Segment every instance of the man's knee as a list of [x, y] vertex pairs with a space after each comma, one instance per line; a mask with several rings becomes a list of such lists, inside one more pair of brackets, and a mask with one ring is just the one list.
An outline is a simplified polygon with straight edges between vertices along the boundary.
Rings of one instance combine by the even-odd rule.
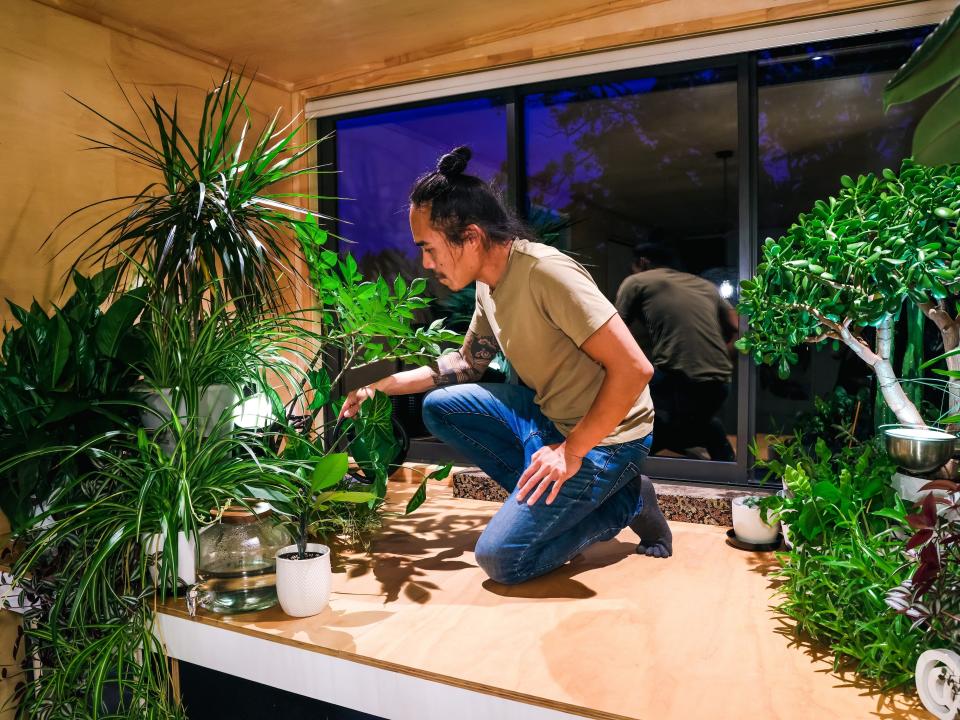
[[502, 584], [511, 585], [516, 584], [528, 579], [521, 566], [522, 556], [522, 550], [508, 548], [498, 539], [489, 537], [487, 533], [483, 533], [478, 541], [475, 550], [475, 557], [478, 565], [491, 579]]
[[436, 436], [441, 418], [446, 414], [443, 407], [443, 403], [441, 397], [442, 390], [435, 390], [428, 393], [424, 398], [422, 405], [422, 417], [424, 424], [431, 433]]
[[446, 387], [438, 388], [429, 392], [424, 398], [422, 406], [422, 415], [424, 423], [434, 435], [440, 437], [440, 432], [447, 423], [443, 420], [453, 413], [468, 413], [476, 410], [479, 394], [478, 385], [471, 383], [465, 383]]

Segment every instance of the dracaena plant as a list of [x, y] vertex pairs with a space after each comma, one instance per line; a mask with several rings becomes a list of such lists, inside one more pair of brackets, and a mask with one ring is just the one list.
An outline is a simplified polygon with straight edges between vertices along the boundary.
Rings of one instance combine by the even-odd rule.
[[[871, 367], [887, 404], [902, 424], [924, 425], [924, 419], [895, 376], [891, 354], [893, 323], [907, 303], [915, 305], [939, 329], [946, 351], [960, 345], [960, 319], [954, 307], [960, 287], [960, 237], [957, 232], [960, 215], [960, 166], [925, 167], [907, 159], [898, 174], [886, 169], [879, 178], [871, 173], [854, 180], [844, 175], [838, 196], [818, 201], [810, 212], [801, 214], [783, 237], [766, 239], [755, 277], [742, 281], [739, 311], [750, 318], [750, 329], [736, 345], [758, 363], [776, 364], [784, 377], [798, 358], [795, 348], [804, 343], [816, 344], [828, 341], [844, 345]], [[950, 415], [960, 412], [960, 390], [954, 382], [948, 382]], [[960, 369], [960, 355], [947, 358], [948, 369]]]
[[137, 112], [139, 126], [132, 131], [78, 100], [84, 106], [106, 122], [114, 135], [111, 140], [89, 138], [94, 148], [112, 151], [156, 171], [156, 179], [136, 193], [100, 201], [67, 217], [104, 210], [108, 213], [66, 244], [85, 243], [74, 267], [100, 263], [119, 266], [118, 286], [125, 286], [141, 265], [151, 267], [156, 293], [181, 303], [192, 302], [204, 287], [222, 304], [233, 303], [238, 311], [255, 315], [284, 307], [282, 285], [299, 281], [301, 258], [291, 242], [291, 223], [301, 217], [319, 215], [286, 202], [296, 197], [307, 207], [315, 196], [292, 193], [282, 188], [296, 177], [320, 172], [308, 162], [318, 141], [296, 143], [304, 126], [292, 123], [281, 127], [277, 115], [255, 134], [245, 99], [251, 83], [227, 71], [221, 82], [206, 95], [197, 131], [193, 133], [179, 113], [178, 104], [165, 105], [154, 96], [143, 100], [143, 110]]

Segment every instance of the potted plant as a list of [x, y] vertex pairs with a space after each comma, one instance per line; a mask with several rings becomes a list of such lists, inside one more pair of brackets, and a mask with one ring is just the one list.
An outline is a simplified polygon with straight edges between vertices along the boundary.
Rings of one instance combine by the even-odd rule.
[[915, 681], [918, 692], [925, 708], [942, 720], [953, 720], [960, 712], [960, 645], [960, 483], [943, 479], [927, 483], [923, 490], [926, 494], [917, 512], [906, 517], [914, 533], [904, 545], [914, 570], [910, 577], [888, 593], [887, 603], [910, 620], [929, 638], [944, 646], [927, 649], [917, 660]]
[[762, 496], [754, 496], [735, 497], [731, 503], [733, 527], [737, 540], [748, 545], [770, 545], [775, 543], [779, 535], [780, 525], [779, 520], [771, 520], [761, 516], [761, 506]]
[[371, 492], [338, 489], [350, 468], [347, 453], [316, 454], [317, 448], [305, 440], [291, 437], [285, 454], [305, 460], [313, 465], [312, 470], [301, 469], [294, 476], [275, 478], [283, 491], [269, 498], [274, 508], [289, 519], [296, 543], [280, 549], [276, 555], [277, 569], [277, 594], [281, 607], [286, 614], [296, 617], [315, 615], [325, 608], [329, 599], [331, 578], [330, 549], [327, 545], [309, 542], [310, 535], [321, 530], [332, 505], [339, 503], [366, 503], [376, 500], [376, 495]]
[[[873, 370], [882, 396], [902, 426], [926, 426], [925, 420], [894, 374], [892, 354], [893, 322], [906, 304], [912, 304], [937, 326], [947, 351], [960, 344], [960, 320], [949, 311], [960, 290], [960, 243], [957, 221], [960, 216], [960, 166], [926, 167], [905, 159], [899, 173], [885, 169], [879, 178], [871, 173], [854, 180], [844, 175], [838, 196], [816, 202], [811, 211], [803, 214], [781, 239], [766, 239], [755, 277], [742, 281], [739, 311], [750, 318], [750, 329], [736, 344], [759, 363], [776, 364], [784, 378], [798, 358], [794, 348], [803, 343], [816, 344], [829, 341], [846, 346]], [[945, 383], [950, 415], [960, 414], [960, 386], [955, 378]], [[960, 356], [947, 357], [947, 368], [960, 369]]]
[[144, 306], [144, 290], [138, 289], [116, 295], [107, 310], [101, 308], [111, 295], [118, 269], [108, 268], [91, 277], [73, 272], [74, 291], [61, 306], [46, 312], [35, 301], [28, 310], [9, 303], [16, 323], [3, 329], [0, 350], [0, 458], [23, 457], [23, 461], [0, 475], [0, 507], [9, 519], [14, 533], [21, 532], [38, 509], [44, 507], [60, 485], [90, 469], [90, 455], [56, 449], [81, 444], [117, 426], [131, 411], [131, 389], [137, 375], [131, 363], [143, 353], [133, 328]]

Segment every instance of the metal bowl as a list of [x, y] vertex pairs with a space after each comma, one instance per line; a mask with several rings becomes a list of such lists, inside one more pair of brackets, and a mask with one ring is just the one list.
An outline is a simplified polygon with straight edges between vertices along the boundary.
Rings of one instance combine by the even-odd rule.
[[886, 428], [885, 433], [886, 449], [891, 458], [900, 466], [909, 472], [920, 473], [930, 472], [942, 466], [952, 457], [957, 439], [953, 434], [931, 428], [912, 427]]

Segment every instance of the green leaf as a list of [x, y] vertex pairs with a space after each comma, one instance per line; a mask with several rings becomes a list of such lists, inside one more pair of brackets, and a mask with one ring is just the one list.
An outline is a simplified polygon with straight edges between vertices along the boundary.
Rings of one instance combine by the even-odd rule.
[[960, 162], [960, 80], [957, 80], [920, 120], [914, 134], [912, 151], [915, 158], [920, 162], [930, 165], [937, 165]]
[[452, 464], [448, 464], [444, 466], [429, 474], [426, 479], [429, 480], [441, 480], [446, 479], [449, 475], [452, 469], [453, 465]]
[[885, 109], [892, 105], [910, 101], [915, 99], [946, 83], [960, 75], [960, 4], [924, 41], [890, 80], [884, 89], [883, 100]]
[[417, 490], [407, 503], [405, 510], [405, 514], [409, 514], [416, 510], [426, 499], [426, 495], [427, 479], [424, 479], [420, 484]]
[[316, 410], [321, 408], [329, 401], [332, 384], [326, 369], [322, 368], [318, 370], [308, 372], [308, 377], [310, 385], [314, 392], [314, 395], [308, 407], [309, 410]]
[[51, 388], [55, 387], [59, 381], [64, 368], [69, 358], [72, 338], [69, 328], [61, 313], [58, 310], [55, 314], [54, 329], [49, 337], [50, 343], [50, 356], [43, 359], [49, 371], [47, 379]]
[[315, 494], [327, 488], [332, 487], [339, 483], [347, 473], [349, 469], [349, 461], [347, 453], [332, 453], [319, 459], [314, 468], [311, 479], [311, 489]]
[[339, 491], [329, 494], [326, 498], [326, 502], [364, 503], [377, 499], [375, 493], [360, 491]]
[[108, 357], [115, 358], [123, 338], [133, 325], [145, 306], [149, 287], [143, 286], [124, 294], [113, 303], [100, 320], [97, 326], [95, 342], [99, 352]]
[[[98, 305], [103, 303], [116, 286], [120, 270], [120, 266], [117, 265], [105, 268], [89, 279], [89, 284], [93, 291], [94, 295], [93, 304]], [[74, 281], [78, 289], [82, 289], [80, 282], [75, 273]]]

